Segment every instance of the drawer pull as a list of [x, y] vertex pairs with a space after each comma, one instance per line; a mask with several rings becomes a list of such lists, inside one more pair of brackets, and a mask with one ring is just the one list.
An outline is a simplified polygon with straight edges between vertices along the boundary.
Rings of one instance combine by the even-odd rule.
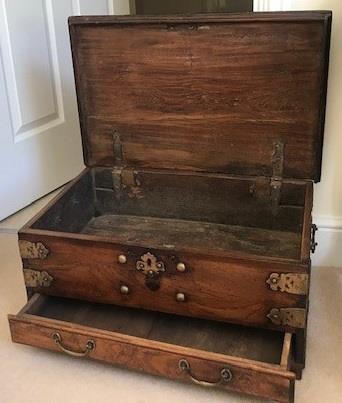
[[223, 368], [220, 373], [220, 379], [216, 382], [209, 382], [202, 380], [197, 379], [192, 373], [191, 370], [190, 363], [185, 359], [181, 359], [179, 362], [179, 367], [181, 371], [186, 372], [191, 380], [196, 384], [207, 387], [213, 387], [221, 385], [229, 382], [233, 379], [233, 375], [230, 369], [226, 368]]
[[62, 339], [61, 335], [58, 333], [53, 333], [52, 338], [57, 346], [58, 346], [60, 350], [69, 355], [75, 357], [85, 357], [89, 355], [89, 353], [95, 349], [95, 341], [91, 340], [87, 341], [85, 350], [82, 352], [78, 352], [72, 351], [63, 346]]

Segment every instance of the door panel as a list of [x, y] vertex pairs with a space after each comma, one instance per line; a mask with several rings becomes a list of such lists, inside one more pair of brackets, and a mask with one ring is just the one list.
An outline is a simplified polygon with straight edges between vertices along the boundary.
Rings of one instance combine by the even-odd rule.
[[128, 1], [102, 0], [97, 1], [83, 0], [32, 0], [28, 3], [17, 0], [5, 0], [0, 3], [0, 37], [1, 41], [0, 56], [0, 220], [15, 212], [67, 182], [78, 174], [83, 169], [83, 161], [70, 48], [67, 19], [70, 15], [81, 14], [112, 14], [128, 10]]

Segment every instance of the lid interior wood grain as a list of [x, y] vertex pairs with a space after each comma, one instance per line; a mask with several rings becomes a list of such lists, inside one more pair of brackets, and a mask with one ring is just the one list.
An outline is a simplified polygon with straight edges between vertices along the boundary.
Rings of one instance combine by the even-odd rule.
[[283, 164], [280, 175], [291, 178], [320, 180], [331, 12], [295, 12], [291, 13], [256, 13], [248, 14], [157, 17], [73, 17], [69, 20], [85, 161], [87, 166], [125, 166], [137, 169], [171, 169], [257, 176], [271, 176], [275, 174], [274, 159], [275, 146], [280, 143], [283, 150]]

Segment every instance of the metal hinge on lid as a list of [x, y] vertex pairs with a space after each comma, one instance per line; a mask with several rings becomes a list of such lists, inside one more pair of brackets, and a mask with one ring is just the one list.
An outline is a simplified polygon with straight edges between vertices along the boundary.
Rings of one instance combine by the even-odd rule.
[[114, 130], [113, 137], [113, 151], [114, 159], [112, 175], [112, 180], [115, 197], [118, 200], [122, 199], [123, 191], [125, 188], [126, 190], [125, 194], [130, 198], [143, 198], [143, 193], [139, 181], [136, 177], [136, 172], [133, 167], [128, 167], [124, 165], [123, 156], [123, 152], [122, 137], [117, 130]]
[[283, 177], [284, 153], [284, 143], [280, 141], [274, 143], [273, 151], [272, 156], [272, 176], [270, 182], [270, 194], [273, 214], [277, 213], [280, 200], [281, 192]]
[[123, 160], [122, 145], [121, 136], [119, 132], [115, 129], [113, 135], [113, 148], [114, 162], [114, 166], [118, 167], [122, 167], [122, 158]]
[[114, 193], [117, 200], [121, 200], [122, 188], [122, 179], [123, 161], [123, 157], [121, 137], [119, 132], [115, 128], [113, 135], [113, 155], [114, 159], [113, 164], [114, 167], [112, 173], [112, 180]]

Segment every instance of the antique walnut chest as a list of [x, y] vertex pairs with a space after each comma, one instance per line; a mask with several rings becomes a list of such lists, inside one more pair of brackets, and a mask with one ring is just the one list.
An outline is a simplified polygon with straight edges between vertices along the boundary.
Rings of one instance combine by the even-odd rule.
[[311, 218], [314, 182], [320, 181], [331, 19], [330, 11], [153, 17], [71, 17], [69, 23], [86, 169], [19, 232], [19, 244], [29, 302], [17, 315], [9, 317], [13, 341], [95, 359], [162, 376], [226, 389], [281, 402], [294, 401], [294, 379], [300, 378], [305, 362], [305, 346], [310, 276], [310, 253], [316, 246]]

